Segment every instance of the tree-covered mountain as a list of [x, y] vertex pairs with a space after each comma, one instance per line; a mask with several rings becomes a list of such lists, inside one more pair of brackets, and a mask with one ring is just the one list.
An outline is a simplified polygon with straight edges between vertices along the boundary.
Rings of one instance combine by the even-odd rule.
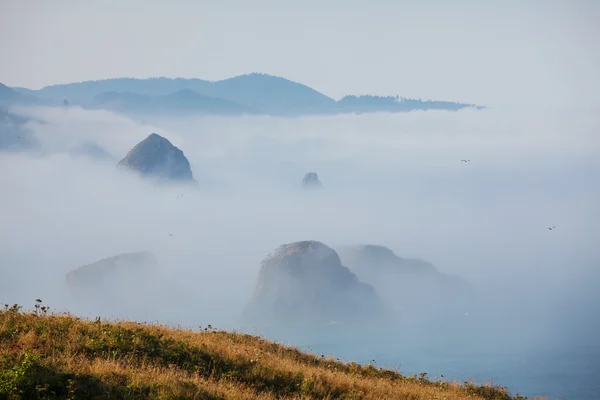
[[362, 96], [347, 96], [337, 101], [305, 85], [282, 78], [265, 74], [252, 73], [214, 82], [199, 79], [169, 78], [152, 78], [148, 79], [122, 78], [54, 85], [35, 90], [22, 88], [8, 89], [19, 95], [34, 97], [61, 105], [65, 99], [71, 104], [94, 108], [101, 108], [121, 113], [152, 114], [180, 114], [184, 113], [225, 114], [253, 113], [286, 116], [325, 114], [381, 112], [399, 112], [415, 110], [456, 110], [476, 106], [456, 102], [415, 100], [398, 97]]
[[139, 79], [135, 78], [120, 78], [80, 82], [48, 86], [38, 90], [32, 90], [21, 88], [15, 88], [15, 90], [25, 93], [33, 94], [40, 98], [57, 102], [62, 102], [65, 98], [72, 104], [87, 106], [91, 105], [95, 97], [103, 93], [111, 92], [136, 94], [152, 96], [158, 96], [170, 94], [180, 90], [187, 89], [202, 93], [206, 87], [211, 85], [211, 82], [205, 81], [198, 79], [188, 79], [178, 78], [174, 79], [162, 78]]
[[472, 107], [477, 107], [476, 105], [459, 103], [458, 102], [438, 101], [415, 99], [409, 99], [396, 96], [372, 96], [368, 95], [358, 96], [350, 95], [343, 98], [337, 102], [337, 109], [341, 112], [361, 113], [386, 111], [387, 112], [396, 112], [418, 110], [439, 110], [456, 111], [463, 108]]
[[7, 86], [1, 83], [0, 84], [0, 106], [6, 107], [16, 105], [26, 105], [36, 103], [37, 99], [29, 94], [22, 93]]
[[210, 88], [209, 95], [244, 104], [258, 111], [265, 113], [282, 115], [313, 114], [329, 113], [335, 106], [335, 100], [307, 86], [279, 77], [262, 74], [249, 74], [215, 82]]
[[[121, 111], [132, 112], [132, 102], [138, 102], [135, 110], [153, 112], [155, 108], [165, 106], [169, 98], [155, 99], [158, 97], [171, 95], [173, 103], [168, 109], [173, 110], [178, 104], [187, 109], [194, 102], [197, 106], [200, 101], [200, 96], [204, 96], [203, 103], [211, 110], [216, 107], [220, 112], [225, 108], [235, 109], [239, 112], [253, 110], [258, 113], [267, 114], [295, 115], [302, 114], [327, 113], [336, 105], [334, 100], [306, 86], [283, 78], [262, 74], [248, 74], [220, 81], [212, 82], [196, 79], [182, 79], [156, 78], [146, 79], [124, 78], [82, 82], [49, 86], [36, 91], [18, 88], [21, 92], [33, 93], [40, 98], [59, 103], [66, 99], [71, 103], [89, 107], [97, 107], [101, 104], [107, 103], [112, 111]], [[123, 110], [119, 110], [116, 103], [123, 103]]]
[[132, 93], [108, 92], [102, 93], [94, 97], [92, 101], [91, 107], [117, 112], [129, 114], [140, 114], [138, 115], [150, 114], [154, 115], [161, 114], [175, 115], [184, 114], [240, 114], [246, 112], [251, 112], [250, 108], [224, 99], [205, 96], [188, 89], [183, 89], [176, 92], [164, 95], [156, 96]]

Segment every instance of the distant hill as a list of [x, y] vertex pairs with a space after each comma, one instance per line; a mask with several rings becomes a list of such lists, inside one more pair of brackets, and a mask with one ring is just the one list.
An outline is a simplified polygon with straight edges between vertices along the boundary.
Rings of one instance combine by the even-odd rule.
[[269, 114], [295, 115], [300, 114], [318, 114], [331, 112], [335, 105], [335, 100], [307, 86], [279, 77], [262, 74], [249, 74], [215, 82], [211, 87], [210, 95], [247, 105], [259, 111]]
[[224, 99], [205, 96], [188, 89], [183, 89], [173, 93], [165, 95], [155, 96], [132, 93], [106, 92], [95, 96], [90, 107], [128, 114], [168, 114], [172, 115], [181, 114], [240, 114], [246, 112], [250, 112], [250, 108]]
[[37, 99], [33, 96], [19, 92], [1, 83], [0, 84], [0, 106], [7, 107], [15, 105], [24, 105], [36, 103]]
[[35, 98], [36, 90], [34, 90], [22, 87], [11, 87], [11, 89], [19, 93], [26, 95], [34, 96]]
[[[290, 115], [322, 113], [327, 113], [336, 106], [334, 100], [306, 86], [283, 78], [262, 74], [249, 74], [215, 82], [211, 82], [198, 79], [182, 79], [157, 78], [145, 79], [123, 78], [65, 84], [49, 86], [36, 91], [18, 88], [23, 93], [35, 93], [38, 97], [58, 103], [66, 99], [72, 104], [100, 108], [123, 112], [141, 111], [147, 107], [165, 111], [172, 111], [181, 107], [186, 110], [201, 108], [206, 108], [211, 112], [217, 111], [240, 112], [252, 110], [257, 113]], [[197, 106], [202, 101], [202, 106]]]
[[185, 79], [179, 78], [175, 79], [165, 78], [135, 79], [137, 78], [115, 78], [117, 79], [98, 80], [48, 86], [38, 90], [32, 91], [28, 89], [20, 88], [15, 88], [23, 93], [35, 94], [38, 98], [60, 102], [66, 99], [72, 104], [87, 106], [91, 105], [95, 97], [106, 92], [128, 93], [152, 96], [160, 96], [176, 92], [183, 89], [193, 90], [199, 93], [204, 92], [211, 82], [198, 79]]
[[464, 108], [477, 107], [473, 104], [465, 104], [456, 102], [423, 100], [419, 99], [408, 99], [397, 96], [372, 96], [368, 95], [358, 96], [350, 95], [343, 98], [337, 102], [337, 108], [339, 112], [345, 112], [362, 113], [382, 111], [393, 112], [397, 112], [419, 110], [439, 110], [456, 111]]
[[246, 112], [271, 115], [291, 116], [347, 113], [390, 112], [402, 112], [416, 110], [448, 110], [453, 111], [469, 107], [477, 107], [472, 104], [442, 101], [408, 99], [399, 97], [363, 96], [347, 96], [337, 102], [333, 99], [305, 85], [280, 77], [263, 74], [254, 73], [213, 82], [199, 79], [169, 78], [154, 78], [146, 79], [122, 78], [54, 85], [35, 90], [17, 88], [11, 91], [20, 95], [34, 96], [60, 105], [65, 99], [71, 104], [85, 107], [100, 108], [122, 113], [157, 113], [178, 114], [200, 112], [212, 114], [232, 114]]

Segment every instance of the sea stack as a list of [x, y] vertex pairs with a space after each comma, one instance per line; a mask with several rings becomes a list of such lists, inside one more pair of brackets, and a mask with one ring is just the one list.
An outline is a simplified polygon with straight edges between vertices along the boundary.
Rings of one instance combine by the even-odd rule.
[[261, 267], [253, 296], [244, 311], [244, 319], [253, 323], [280, 324], [324, 324], [333, 322], [352, 322], [369, 319], [382, 311], [382, 305], [378, 296], [370, 285], [360, 282], [350, 270], [342, 265], [339, 256], [333, 249], [317, 241], [301, 241], [280, 246], [262, 260]]
[[383, 246], [370, 244], [342, 247], [337, 249], [342, 262], [362, 281], [372, 285], [385, 303], [389, 305], [406, 321], [423, 321], [427, 320], [440, 322], [446, 319], [455, 319], [469, 311], [471, 303], [475, 300], [473, 288], [468, 282], [457, 276], [441, 273], [430, 263], [420, 259], [404, 258], [397, 256], [392, 250]]
[[153, 132], [145, 139], [136, 145], [118, 164], [118, 168], [125, 168], [139, 173], [142, 177], [151, 179], [161, 183], [171, 182], [190, 183], [196, 184], [191, 169], [189, 161], [181, 150], [173, 145], [169, 140]]
[[315, 189], [322, 188], [322, 185], [318, 177], [317, 173], [313, 172], [309, 172], [304, 175], [304, 176], [301, 182], [302, 187], [306, 189]]
[[168, 267], [160, 264], [157, 257], [152, 252], [142, 251], [141, 252], [123, 253], [81, 266], [69, 272], [66, 277], [65, 298], [70, 303], [70, 311], [83, 315], [100, 315], [144, 321], [181, 321], [193, 308], [193, 293], [173, 279]]
[[156, 272], [158, 268], [158, 263], [154, 254], [150, 252], [144, 251], [143, 252], [125, 253], [103, 259], [93, 263], [78, 267], [67, 274], [66, 279], [69, 286], [73, 288], [99, 288], [105, 285], [114, 285], [124, 280], [128, 280], [142, 282], [144, 278]]

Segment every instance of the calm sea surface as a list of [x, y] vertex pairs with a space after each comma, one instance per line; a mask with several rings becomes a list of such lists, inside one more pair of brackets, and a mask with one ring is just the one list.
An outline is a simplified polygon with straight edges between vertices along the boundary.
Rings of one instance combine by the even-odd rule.
[[577, 345], [549, 348], [540, 348], [533, 350], [507, 350], [497, 351], [489, 350], [449, 349], [445, 346], [398, 349], [387, 352], [359, 352], [354, 347], [350, 356], [349, 349], [337, 348], [333, 345], [320, 345], [302, 346], [308, 350], [327, 353], [348, 360], [353, 360], [365, 364], [374, 361], [377, 366], [398, 369], [405, 375], [426, 372], [431, 379], [443, 375], [445, 379], [464, 381], [471, 380], [481, 383], [492, 381], [496, 384], [507, 387], [512, 394], [520, 394], [528, 397], [545, 396], [550, 399], [589, 400], [600, 400], [600, 344], [598, 345]]

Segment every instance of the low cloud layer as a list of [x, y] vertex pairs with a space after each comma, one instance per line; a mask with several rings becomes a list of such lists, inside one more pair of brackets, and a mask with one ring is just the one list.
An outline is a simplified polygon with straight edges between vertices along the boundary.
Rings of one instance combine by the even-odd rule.
[[[385, 245], [403, 257], [418, 257], [433, 263], [440, 272], [462, 276], [485, 294], [491, 312], [528, 325], [514, 338], [532, 343], [541, 330], [547, 333], [544, 341], [592, 337], [600, 326], [599, 297], [590, 283], [598, 279], [600, 234], [595, 230], [599, 217], [600, 141], [596, 135], [600, 127], [594, 112], [532, 112], [505, 110], [356, 115], [286, 119], [269, 117], [154, 119], [135, 121], [107, 112], [77, 109], [37, 108], [14, 111], [32, 119], [26, 126], [34, 133], [41, 147], [26, 153], [0, 154], [0, 254], [0, 302], [30, 304], [39, 296], [50, 306], [86, 314], [64, 294], [65, 275], [72, 269], [119, 253], [146, 250], [154, 251], [165, 276], [188, 292], [190, 301], [169, 322], [187, 325], [209, 324], [233, 328], [254, 287], [262, 257], [281, 244], [302, 240], [318, 240], [330, 246], [365, 243]], [[72, 149], [88, 144], [96, 145], [117, 161], [151, 132], [160, 133], [185, 152], [201, 188], [157, 187], [116, 170], [114, 160], [74, 155]], [[316, 193], [300, 191], [300, 179], [310, 170], [318, 173], [325, 189]]]

